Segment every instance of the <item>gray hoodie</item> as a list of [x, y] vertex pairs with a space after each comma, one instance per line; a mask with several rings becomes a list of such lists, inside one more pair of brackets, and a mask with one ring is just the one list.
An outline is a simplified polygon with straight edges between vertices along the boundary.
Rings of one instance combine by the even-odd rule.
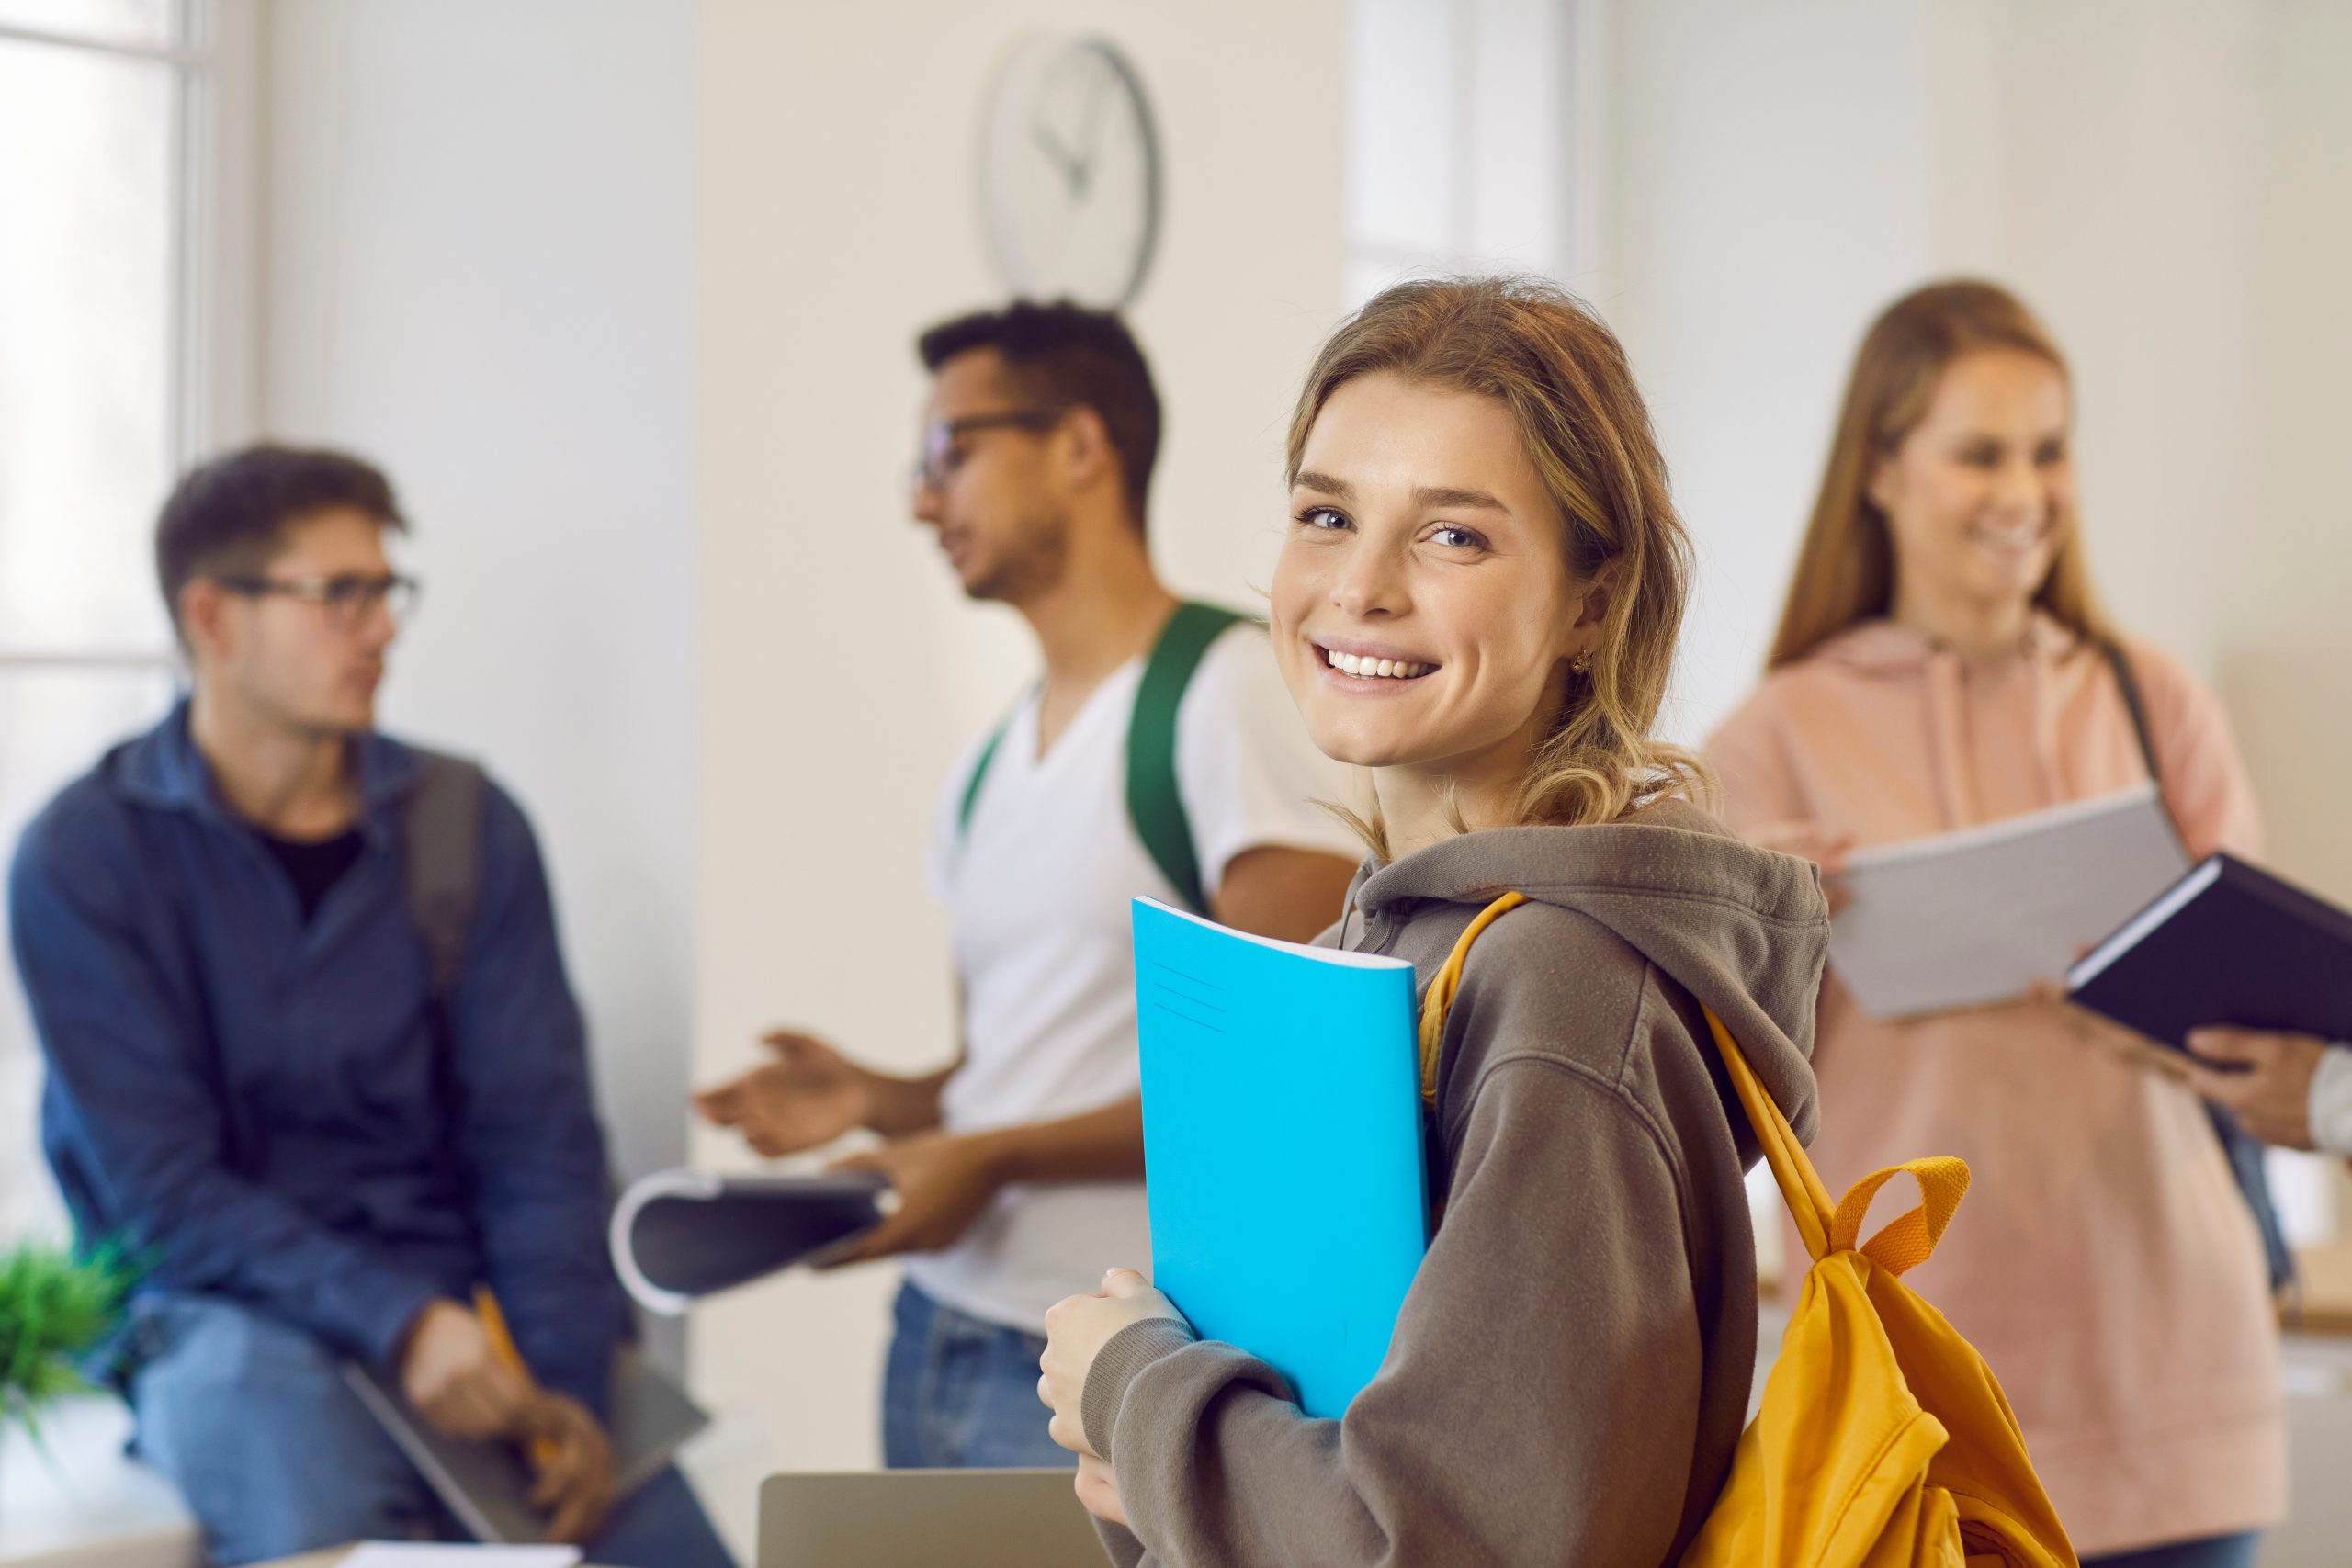
[[1132, 1530], [1104, 1529], [1115, 1561], [1182, 1568], [1340, 1564], [1645, 1565], [1674, 1561], [1703, 1518], [1726, 1474], [1749, 1394], [1757, 1337], [1757, 1269], [1742, 1175], [1757, 1150], [1704, 1026], [1700, 1003], [1720, 1016], [1804, 1138], [1814, 1131], [1815, 1083], [1807, 1060], [1826, 945], [1827, 910], [1812, 864], [1742, 844], [1699, 808], [1676, 800], [1611, 827], [1510, 829], [1467, 834], [1360, 874], [1329, 944], [1409, 959], [1425, 987], [1472, 917], [1505, 889], [1531, 898], [1477, 939], [1447, 1025], [1430, 1156], [1438, 1224], [1380, 1372], [1340, 1420], [1306, 1418], [1265, 1363], [1165, 1319], [1130, 1325], [1103, 1347], [1082, 1393], [1086, 1435], [1114, 1466]]

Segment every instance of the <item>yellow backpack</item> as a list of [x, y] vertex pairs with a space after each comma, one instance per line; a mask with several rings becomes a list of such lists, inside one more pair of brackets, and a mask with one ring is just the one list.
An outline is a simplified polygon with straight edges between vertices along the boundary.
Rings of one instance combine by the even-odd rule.
[[[1921, 1158], [1879, 1171], [1856, 1184], [1835, 1207], [1795, 1134], [1713, 1011], [1706, 1021], [1813, 1261], [1755, 1419], [1742, 1435], [1724, 1489], [1682, 1561], [1682, 1568], [2077, 1568], [2077, 1559], [2031, 1466], [2013, 1413], [1988, 1366], [1950, 1323], [1897, 1278], [1930, 1256], [1969, 1185], [1967, 1166], [1952, 1156]], [[1476, 918], [1430, 986], [1419, 1024], [1423, 1092], [1433, 1098], [1445, 1020], [1471, 943], [1491, 921], [1526, 900], [1511, 892]], [[1858, 1247], [1860, 1226], [1879, 1189], [1904, 1171], [1917, 1178], [1925, 1201]]]

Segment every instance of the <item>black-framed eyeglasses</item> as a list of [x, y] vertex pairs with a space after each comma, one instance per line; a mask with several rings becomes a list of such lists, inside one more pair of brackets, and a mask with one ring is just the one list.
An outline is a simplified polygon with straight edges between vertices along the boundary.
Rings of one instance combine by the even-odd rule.
[[969, 434], [994, 429], [1015, 428], [1041, 434], [1055, 427], [1068, 411], [1063, 407], [1007, 411], [933, 421], [923, 429], [921, 453], [910, 475], [911, 490], [944, 489], [968, 456], [960, 439]]
[[357, 627], [378, 605], [383, 606], [396, 624], [402, 622], [413, 612], [422, 589], [418, 580], [401, 574], [356, 575], [277, 579], [254, 576], [232, 576], [214, 579], [226, 590], [248, 596], [281, 595], [320, 606], [334, 624], [345, 628]]

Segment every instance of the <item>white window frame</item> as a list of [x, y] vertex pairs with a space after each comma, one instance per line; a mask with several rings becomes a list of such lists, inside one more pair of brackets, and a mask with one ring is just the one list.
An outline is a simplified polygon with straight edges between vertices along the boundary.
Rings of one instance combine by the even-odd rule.
[[[175, 0], [180, 43], [162, 45], [0, 22], [0, 41], [168, 64], [179, 73], [173, 225], [175, 299], [169, 422], [171, 456], [175, 471], [220, 448], [251, 438], [256, 425], [260, 181], [256, 165], [261, 85], [257, 0]], [[66, 648], [0, 641], [0, 671], [50, 669], [176, 669], [177, 655], [172, 647]]]
[[[1443, 224], [1435, 231], [1408, 235], [1368, 235], [1356, 211], [1346, 215], [1346, 257], [1351, 278], [1373, 267], [1392, 277], [1433, 272], [1534, 271], [1589, 298], [1606, 294], [1604, 227], [1609, 200], [1606, 175], [1608, 0], [1419, 0], [1443, 17], [1448, 66], [1416, 105], [1432, 117], [1447, 143], [1445, 160], [1453, 172]], [[1477, 172], [1498, 161], [1498, 138], [1541, 138], [1557, 150], [1552, 179], [1532, 192], [1511, 192], [1510, 200], [1541, 204], [1553, 239], [1539, 254], [1496, 257], [1485, 249]], [[1542, 72], [1559, 96], [1534, 101], [1492, 93], [1485, 63], [1526, 32], [1531, 12], [1540, 12], [1558, 51]], [[1362, 102], [1363, 82], [1349, 83], [1350, 114], [1381, 111]]]

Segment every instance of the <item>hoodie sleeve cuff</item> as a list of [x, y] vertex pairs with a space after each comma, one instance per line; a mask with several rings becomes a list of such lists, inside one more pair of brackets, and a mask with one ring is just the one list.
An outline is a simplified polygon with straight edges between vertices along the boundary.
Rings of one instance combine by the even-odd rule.
[[365, 1360], [397, 1378], [408, 1336], [427, 1306], [443, 1294], [431, 1281], [390, 1275], [383, 1279], [359, 1320], [351, 1325], [352, 1346]]
[[1112, 1461], [1111, 1441], [1125, 1393], [1135, 1377], [1151, 1364], [1196, 1342], [1197, 1337], [1182, 1319], [1156, 1317], [1131, 1324], [1109, 1339], [1094, 1358], [1081, 1393], [1081, 1425], [1088, 1445], [1107, 1462]]
[[1098, 1539], [1114, 1568], [1139, 1568], [1145, 1555], [1145, 1550], [1140, 1540], [1129, 1528], [1098, 1519], [1093, 1522]]

